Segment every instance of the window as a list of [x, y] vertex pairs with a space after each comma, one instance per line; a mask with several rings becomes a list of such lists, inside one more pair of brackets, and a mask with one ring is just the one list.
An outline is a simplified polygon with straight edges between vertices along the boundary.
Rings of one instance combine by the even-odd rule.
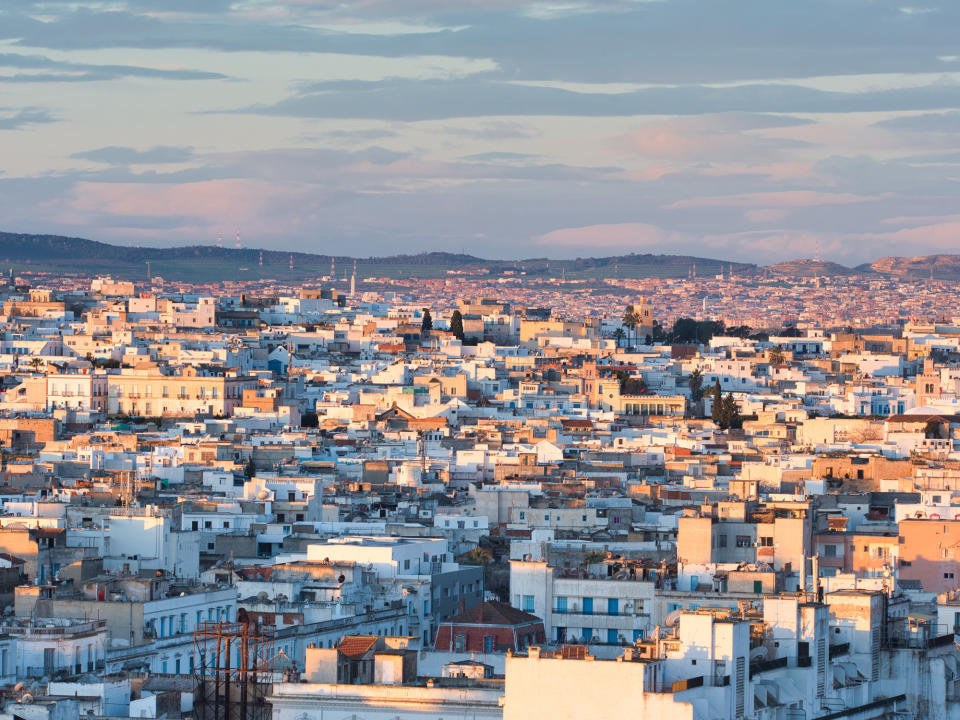
[[617, 598], [608, 598], [607, 605], [607, 615], [619, 615], [619, 610], [618, 606], [619, 604]]
[[491, 653], [494, 651], [495, 643], [495, 636], [491, 635], [486, 635], [483, 639], [484, 653]]
[[944, 574], [944, 578], [947, 579], [953, 579], [954, 577], [954, 573], [952, 572], [945, 572]]
[[583, 628], [582, 632], [583, 640], [586, 642], [590, 642], [593, 637], [593, 628]]
[[823, 546], [823, 551], [824, 557], [832, 558], [837, 557], [837, 545], [833, 544], [827, 544]]
[[559, 613], [566, 613], [568, 606], [568, 598], [565, 596], [558, 596], [556, 599], [556, 611]]
[[456, 634], [455, 637], [454, 647], [455, 651], [461, 652], [466, 649], [466, 635], [462, 634]]
[[584, 597], [582, 606], [583, 614], [588, 615], [593, 615], [593, 597]]
[[766, 547], [773, 547], [773, 536], [767, 536], [765, 537], [759, 537], [759, 545]]
[[750, 536], [736, 535], [736, 548], [746, 548], [752, 545]]
[[587, 523], [587, 515], [585, 514], [581, 516], [581, 521], [585, 523], [586, 521]]
[[722, 534], [717, 537], [717, 548], [726, 548], [728, 540], [727, 536]]
[[900, 562], [900, 566], [903, 567], [908, 567], [912, 566], [912, 561], [905, 560], [901, 560]]
[[523, 595], [523, 605], [522, 609], [526, 612], [534, 613], [534, 596], [530, 595]]
[[609, 644], [618, 644], [619, 641], [618, 632], [616, 629], [607, 629], [607, 635], [606, 642]]
[[410, 568], [410, 559], [408, 558], [404, 560], [404, 570], [409, 570]]

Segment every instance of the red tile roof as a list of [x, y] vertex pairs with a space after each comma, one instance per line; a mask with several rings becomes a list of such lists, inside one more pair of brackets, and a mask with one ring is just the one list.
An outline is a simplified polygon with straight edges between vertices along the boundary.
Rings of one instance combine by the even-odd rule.
[[377, 642], [378, 636], [356, 635], [349, 635], [343, 637], [338, 644], [338, 649], [341, 654], [347, 657], [355, 658], [359, 658], [373, 648]]
[[517, 609], [506, 603], [490, 601], [481, 604], [471, 609], [450, 618], [442, 624], [461, 625], [521, 625], [542, 622], [540, 618], [530, 613]]

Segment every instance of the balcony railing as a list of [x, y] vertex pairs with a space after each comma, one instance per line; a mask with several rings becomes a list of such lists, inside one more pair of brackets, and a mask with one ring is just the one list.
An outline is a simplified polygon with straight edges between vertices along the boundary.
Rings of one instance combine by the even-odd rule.
[[647, 613], [621, 609], [614, 611], [605, 610], [601, 611], [584, 611], [583, 609], [569, 608], [555, 608], [551, 611], [556, 614], [571, 615], [578, 615], [594, 617], [603, 617], [607, 616], [612, 617], [631, 617], [635, 616], [650, 617]]

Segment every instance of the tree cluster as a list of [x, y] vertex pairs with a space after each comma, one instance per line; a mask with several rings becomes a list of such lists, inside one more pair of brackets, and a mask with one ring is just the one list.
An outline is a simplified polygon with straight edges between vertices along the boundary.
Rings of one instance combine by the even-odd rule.
[[721, 429], [725, 430], [742, 428], [743, 422], [739, 411], [739, 407], [731, 392], [723, 396], [718, 379], [713, 390], [713, 404], [711, 418]]
[[616, 373], [620, 386], [620, 391], [622, 395], [641, 395], [647, 393], [647, 388], [644, 382], [641, 378], [632, 378], [627, 371], [621, 370]]

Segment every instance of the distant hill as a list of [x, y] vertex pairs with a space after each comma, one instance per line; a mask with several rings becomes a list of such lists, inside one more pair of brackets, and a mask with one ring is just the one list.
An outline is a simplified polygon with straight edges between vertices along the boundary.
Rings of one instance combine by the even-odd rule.
[[894, 276], [926, 279], [931, 277], [944, 280], [960, 280], [960, 255], [952, 254], [937, 254], [928, 256], [910, 257], [884, 257], [857, 269], [868, 268], [874, 272]]
[[[345, 279], [356, 260], [359, 279], [370, 277], [446, 277], [450, 271], [498, 277], [515, 276], [593, 280], [636, 278], [686, 278], [694, 268], [697, 276], [708, 277], [733, 270], [738, 278], [751, 278], [762, 268], [758, 265], [684, 255], [642, 254], [567, 259], [531, 258], [520, 260], [487, 259], [463, 253], [434, 252], [362, 258], [339, 255], [202, 245], [161, 248], [141, 248], [114, 245], [82, 238], [0, 232], [0, 270], [70, 273], [84, 275], [109, 274], [119, 278], [136, 279], [145, 278], [149, 261], [151, 275], [190, 282], [273, 279], [283, 281], [306, 281], [330, 274], [332, 260], [338, 278]], [[932, 277], [943, 280], [960, 280], [960, 255], [943, 254], [918, 257], [887, 257], [853, 268], [823, 260], [797, 259], [768, 266], [769, 272], [797, 277], [866, 275], [924, 279]]]
[[0, 232], [0, 271], [12, 266], [17, 271], [75, 273], [84, 275], [109, 274], [121, 278], [145, 278], [149, 261], [151, 275], [186, 281], [208, 281], [273, 279], [282, 280], [306, 280], [329, 274], [332, 260], [338, 277], [342, 278], [352, 271], [353, 261], [357, 261], [358, 277], [443, 277], [450, 271], [543, 277], [557, 277], [563, 274], [568, 280], [587, 279], [657, 277], [686, 277], [695, 266], [697, 275], [713, 275], [733, 268], [737, 274], [757, 270], [757, 265], [690, 256], [641, 254], [561, 260], [535, 258], [515, 261], [484, 259], [468, 254], [436, 252], [367, 258], [250, 248], [240, 249], [207, 245], [166, 248], [141, 248], [113, 245], [82, 238]]
[[767, 267], [770, 271], [787, 275], [805, 277], [830, 276], [843, 276], [854, 275], [864, 271], [851, 268], [829, 261], [809, 259], [797, 259], [774, 264]]

